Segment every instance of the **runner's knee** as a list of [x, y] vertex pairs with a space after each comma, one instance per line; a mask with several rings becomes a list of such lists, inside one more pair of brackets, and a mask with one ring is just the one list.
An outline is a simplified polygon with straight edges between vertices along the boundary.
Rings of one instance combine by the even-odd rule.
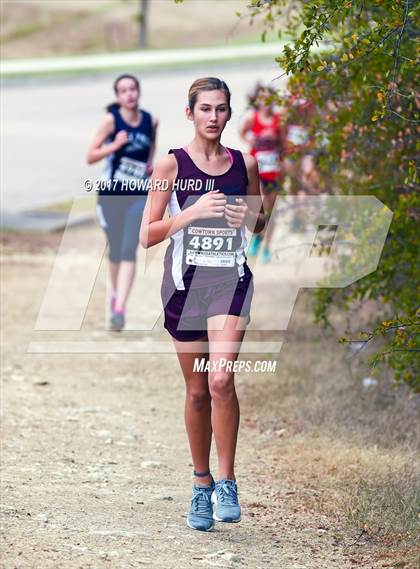
[[188, 403], [192, 406], [195, 411], [202, 411], [207, 408], [211, 400], [209, 391], [205, 389], [189, 388], [187, 391], [187, 399]]
[[220, 371], [211, 373], [209, 373], [209, 387], [211, 396], [213, 400], [227, 400], [231, 398], [235, 391], [234, 384], [234, 378], [233, 374], [225, 371]]

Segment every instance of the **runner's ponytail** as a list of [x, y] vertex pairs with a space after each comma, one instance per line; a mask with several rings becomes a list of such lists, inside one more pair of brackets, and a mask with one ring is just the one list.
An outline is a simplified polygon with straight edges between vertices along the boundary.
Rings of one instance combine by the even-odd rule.
[[107, 112], [111, 112], [120, 108], [120, 104], [116, 102], [115, 102], [108, 104], [105, 108], [105, 109]]

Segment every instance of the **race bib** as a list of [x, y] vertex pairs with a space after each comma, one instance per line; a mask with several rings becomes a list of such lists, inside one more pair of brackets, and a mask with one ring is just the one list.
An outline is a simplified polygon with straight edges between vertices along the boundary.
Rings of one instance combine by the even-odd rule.
[[289, 142], [296, 146], [300, 146], [306, 144], [308, 140], [308, 132], [306, 128], [298, 125], [292, 125], [288, 127], [287, 137]]
[[264, 151], [257, 151], [255, 155], [257, 160], [260, 174], [263, 173], [276, 172], [280, 171], [280, 163], [279, 159], [278, 152], [271, 150]]
[[114, 174], [114, 179], [121, 181], [132, 181], [138, 180], [144, 178], [146, 172], [146, 168], [147, 164], [127, 157], [122, 157], [120, 161], [119, 165]]
[[186, 228], [184, 247], [186, 264], [205, 267], [234, 267], [236, 254], [238, 234], [237, 228], [217, 227], [206, 227], [191, 225]]

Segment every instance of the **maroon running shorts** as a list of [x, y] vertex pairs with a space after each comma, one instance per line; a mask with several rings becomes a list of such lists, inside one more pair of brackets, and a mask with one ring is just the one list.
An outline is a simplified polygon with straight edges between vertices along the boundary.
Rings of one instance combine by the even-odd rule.
[[179, 290], [171, 288], [164, 282], [161, 288], [161, 296], [164, 308], [164, 326], [174, 339], [181, 341], [192, 341], [200, 339], [207, 335], [207, 318], [217, 315], [225, 315], [248, 316], [248, 324], [250, 320], [250, 308], [254, 289], [252, 272], [238, 280], [216, 284], [211, 286], [186, 290]]

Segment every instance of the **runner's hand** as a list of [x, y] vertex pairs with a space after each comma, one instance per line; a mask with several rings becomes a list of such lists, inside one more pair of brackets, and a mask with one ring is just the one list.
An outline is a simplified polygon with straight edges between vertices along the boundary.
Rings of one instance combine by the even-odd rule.
[[117, 150], [121, 148], [126, 145], [129, 141], [128, 139], [128, 135], [127, 131], [123, 130], [122, 130], [117, 133], [113, 142], [116, 149]]
[[195, 219], [215, 218], [224, 216], [225, 208], [227, 201], [223, 193], [218, 190], [211, 190], [200, 197], [191, 207], [194, 211], [194, 215]]
[[233, 205], [227, 204], [225, 208], [225, 217], [228, 223], [227, 222], [228, 227], [234, 228], [238, 228], [242, 226], [245, 220], [248, 209], [246, 202], [241, 198], [236, 198], [237, 205]]

